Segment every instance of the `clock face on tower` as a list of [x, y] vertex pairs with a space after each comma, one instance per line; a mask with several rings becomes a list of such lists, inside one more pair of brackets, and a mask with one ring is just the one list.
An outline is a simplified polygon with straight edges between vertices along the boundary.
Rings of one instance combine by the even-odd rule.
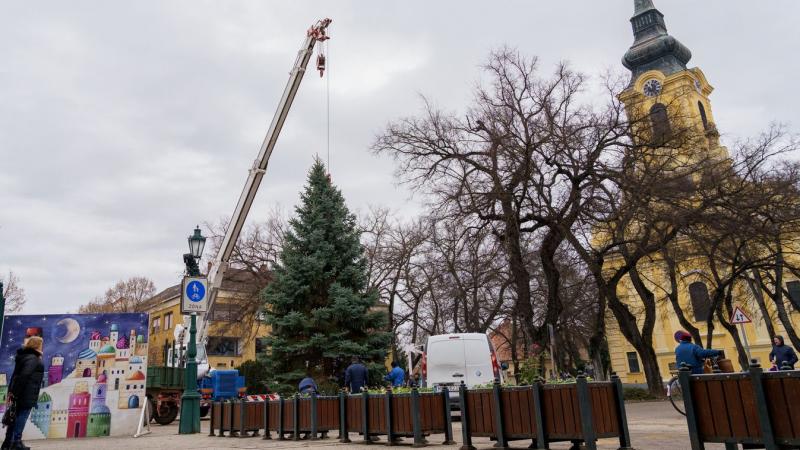
[[662, 85], [658, 80], [654, 79], [650, 79], [644, 83], [643, 87], [643, 91], [646, 96], [650, 97], [654, 97], [660, 94], [662, 89]]

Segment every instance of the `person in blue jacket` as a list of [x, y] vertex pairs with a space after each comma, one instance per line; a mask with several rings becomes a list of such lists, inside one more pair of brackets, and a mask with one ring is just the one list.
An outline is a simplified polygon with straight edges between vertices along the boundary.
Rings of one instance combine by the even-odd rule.
[[704, 366], [704, 359], [721, 355], [722, 351], [711, 349], [705, 349], [698, 345], [692, 343], [692, 337], [688, 332], [681, 330], [675, 333], [674, 338], [679, 344], [675, 350], [676, 361], [678, 368], [682, 367], [684, 362], [691, 370], [692, 374], [702, 374]]
[[791, 346], [785, 345], [783, 336], [776, 335], [773, 340], [773, 348], [769, 355], [769, 359], [776, 366], [778, 370], [783, 370], [784, 363], [788, 364], [792, 371], [794, 369], [794, 365], [798, 362], [798, 358]]
[[352, 361], [345, 371], [345, 386], [349, 389], [350, 393], [359, 393], [367, 386], [368, 376], [368, 370], [365, 365], [361, 363], [358, 356], [353, 356], [351, 360]]
[[305, 377], [301, 380], [298, 386], [298, 390], [301, 394], [305, 394], [318, 393], [318, 387], [309, 371], [307, 372]]
[[396, 360], [391, 363], [392, 368], [385, 377], [384, 380], [390, 382], [392, 387], [402, 387], [405, 382], [405, 373], [403, 369], [399, 365]]

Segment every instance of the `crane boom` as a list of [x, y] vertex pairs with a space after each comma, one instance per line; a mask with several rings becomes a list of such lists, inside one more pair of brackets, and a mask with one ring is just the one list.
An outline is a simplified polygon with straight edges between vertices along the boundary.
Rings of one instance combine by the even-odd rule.
[[[205, 345], [209, 313], [213, 307], [218, 292], [235, 246], [267, 168], [269, 160], [305, 73], [308, 64], [316, 44], [328, 39], [326, 31], [332, 19], [326, 18], [320, 20], [309, 29], [303, 45], [298, 53], [285, 88], [272, 121], [248, 176], [241, 194], [227, 228], [218, 252], [213, 261], [208, 275], [209, 297], [208, 310], [198, 324], [199, 343]], [[322, 66], [318, 67], [321, 75], [324, 68], [324, 58], [320, 57]]]

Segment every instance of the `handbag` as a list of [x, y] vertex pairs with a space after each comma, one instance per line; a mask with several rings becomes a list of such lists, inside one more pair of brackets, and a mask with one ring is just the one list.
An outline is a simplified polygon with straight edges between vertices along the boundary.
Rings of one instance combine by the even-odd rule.
[[16, 402], [12, 400], [12, 401], [8, 403], [5, 411], [2, 418], [2, 424], [7, 427], [12, 425], [15, 421], [17, 412]]

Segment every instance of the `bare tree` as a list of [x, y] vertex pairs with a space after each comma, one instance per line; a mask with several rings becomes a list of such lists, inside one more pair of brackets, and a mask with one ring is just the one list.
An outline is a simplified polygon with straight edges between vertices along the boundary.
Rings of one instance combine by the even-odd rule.
[[12, 271], [9, 271], [7, 279], [0, 277], [0, 283], [3, 287], [3, 296], [5, 300], [5, 313], [12, 313], [20, 311], [24, 306], [26, 302], [25, 290], [20, 285], [19, 277]]
[[108, 289], [102, 297], [97, 297], [85, 305], [79, 308], [79, 313], [101, 313], [124, 312], [136, 312], [140, 311], [143, 304], [155, 294], [156, 290], [154, 283], [150, 279], [140, 276], [136, 276], [125, 280], [120, 280], [112, 287]]

